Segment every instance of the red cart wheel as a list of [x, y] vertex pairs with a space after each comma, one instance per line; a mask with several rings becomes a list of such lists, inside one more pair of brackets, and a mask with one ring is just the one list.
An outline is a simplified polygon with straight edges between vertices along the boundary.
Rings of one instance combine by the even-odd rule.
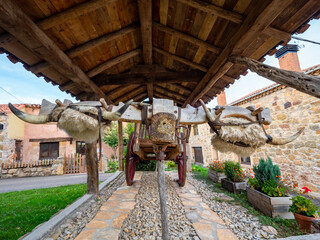
[[126, 160], [125, 168], [126, 178], [127, 185], [130, 186], [133, 184], [134, 174], [135, 176], [136, 165], [139, 160], [139, 157], [135, 154], [134, 153], [133, 148], [135, 140], [135, 132], [132, 132], [129, 138], [127, 149]]

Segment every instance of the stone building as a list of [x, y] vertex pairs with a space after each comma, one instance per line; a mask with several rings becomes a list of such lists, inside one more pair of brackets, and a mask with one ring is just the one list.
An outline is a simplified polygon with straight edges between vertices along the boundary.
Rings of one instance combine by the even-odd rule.
[[[27, 162], [45, 159], [56, 159], [63, 156], [77, 153], [81, 154], [85, 154], [85, 143], [69, 137], [66, 133], [58, 128], [56, 123], [38, 124], [30, 124], [20, 120], [12, 113], [6, 104], [0, 105], [0, 162], [12, 163], [16, 161], [20, 161]], [[38, 115], [41, 106], [37, 104], [15, 104], [15, 107], [29, 114]], [[106, 157], [110, 158], [113, 151], [106, 144], [102, 143], [102, 151]]]
[[[206, 165], [215, 160], [229, 160], [240, 161], [244, 167], [251, 167], [259, 161], [260, 157], [265, 157], [270, 156], [275, 163], [278, 164], [283, 174], [289, 173], [303, 186], [307, 186], [313, 191], [320, 191], [320, 99], [279, 84], [274, 84], [249, 94], [229, 105], [245, 107], [250, 106], [261, 107], [269, 107], [271, 111], [272, 121], [271, 125], [266, 126], [266, 130], [270, 135], [280, 137], [285, 137], [293, 134], [303, 127], [305, 127], [303, 134], [292, 143], [282, 146], [274, 146], [267, 144], [259, 149], [249, 158], [242, 158], [232, 153], [222, 153], [215, 151], [211, 145], [210, 141], [212, 134], [207, 123], [197, 126], [196, 132], [192, 128], [190, 140], [192, 161], [196, 161], [201, 162], [198, 156], [197, 149], [201, 148], [203, 157], [203, 163]], [[289, 46], [277, 55], [281, 68], [289, 70], [301, 71], [298, 58], [296, 53], [297, 49]], [[320, 76], [320, 64], [302, 71], [308, 74]], [[219, 106], [223, 104], [218, 102]]]

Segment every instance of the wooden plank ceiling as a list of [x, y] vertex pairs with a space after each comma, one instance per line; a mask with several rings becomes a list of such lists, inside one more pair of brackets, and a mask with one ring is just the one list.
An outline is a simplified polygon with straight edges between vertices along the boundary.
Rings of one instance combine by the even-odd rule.
[[0, 52], [8, 54], [8, 58], [14, 62], [21, 61], [28, 70], [39, 76], [44, 76], [45, 80], [82, 100], [104, 97], [109, 104], [116, 104], [121, 101], [126, 101], [132, 98], [136, 101], [154, 97], [173, 99], [180, 107], [188, 104], [197, 105], [197, 100], [201, 98], [207, 103], [247, 71], [243, 66], [234, 65], [227, 60], [232, 55], [240, 55], [263, 61], [266, 54], [273, 54], [276, 46], [288, 42], [292, 33], [307, 30], [309, 20], [320, 16], [320, 0], [267, 0], [263, 1], [253, 0], [160, 0], [90, 0], [1, 0], [0, 5]]

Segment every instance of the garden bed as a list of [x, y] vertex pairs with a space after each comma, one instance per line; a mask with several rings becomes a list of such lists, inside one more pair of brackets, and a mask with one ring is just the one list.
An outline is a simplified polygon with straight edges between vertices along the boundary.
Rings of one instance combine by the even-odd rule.
[[268, 216], [273, 217], [279, 216], [285, 219], [294, 219], [293, 213], [289, 212], [289, 208], [292, 204], [291, 197], [270, 197], [267, 195], [263, 193], [249, 187], [248, 186], [246, 190], [247, 192], [247, 198], [249, 203], [254, 207], [263, 213]]
[[222, 172], [218, 172], [211, 169], [209, 169], [208, 172], [208, 178], [212, 180], [212, 181], [216, 183], [220, 183], [222, 178], [226, 178], [225, 174]]
[[226, 189], [227, 190], [232, 193], [239, 193], [245, 191], [246, 191], [246, 189], [247, 183], [245, 181], [239, 182], [233, 182], [229, 180], [226, 178], [222, 178], [221, 181], [222, 188]]

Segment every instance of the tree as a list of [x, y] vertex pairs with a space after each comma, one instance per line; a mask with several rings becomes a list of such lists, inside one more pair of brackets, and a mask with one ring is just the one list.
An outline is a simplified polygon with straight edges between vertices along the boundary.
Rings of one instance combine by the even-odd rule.
[[[111, 126], [109, 127], [104, 135], [103, 141], [109, 146], [113, 149], [115, 157], [117, 158], [117, 149], [119, 144], [118, 141], [118, 123], [116, 122], [112, 122]], [[124, 129], [123, 144], [125, 146], [127, 145], [131, 132], [135, 131], [134, 130], [134, 123], [126, 123], [126, 125]]]

